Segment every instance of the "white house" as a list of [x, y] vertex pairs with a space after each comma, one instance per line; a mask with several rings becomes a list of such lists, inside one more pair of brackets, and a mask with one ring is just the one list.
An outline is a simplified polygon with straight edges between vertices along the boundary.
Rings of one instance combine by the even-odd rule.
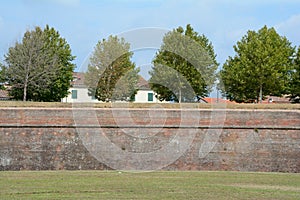
[[[61, 102], [76, 103], [88, 102], [92, 102], [96, 103], [99, 102], [94, 96], [89, 95], [88, 89], [86, 85], [84, 83], [84, 73], [78, 72], [74, 72], [73, 75], [72, 87], [69, 90], [69, 95], [61, 100], [63, 101]], [[136, 95], [135, 96], [134, 102], [139, 103], [145, 103], [150, 102], [148, 103], [155, 102], [153, 103], [160, 102], [155, 96], [155, 93], [151, 90], [148, 83], [143, 77], [139, 76], [138, 85], [138, 89], [139, 89]]]
[[88, 90], [88, 89], [84, 83], [84, 73], [78, 72], [74, 72], [73, 75], [72, 87], [69, 90], [69, 95], [66, 97], [62, 99], [62, 102], [74, 103], [78, 102], [99, 102], [94, 96], [90, 96]]
[[141, 76], [139, 76], [138, 85], [138, 90], [136, 95], [135, 96], [134, 102], [139, 103], [156, 103], [160, 102], [155, 96], [155, 95], [154, 91], [151, 90], [148, 82]]

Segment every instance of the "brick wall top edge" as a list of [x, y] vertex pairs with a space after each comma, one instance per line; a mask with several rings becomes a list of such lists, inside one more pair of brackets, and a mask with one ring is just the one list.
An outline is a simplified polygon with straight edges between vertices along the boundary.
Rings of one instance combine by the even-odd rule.
[[157, 110], [176, 111], [214, 111], [239, 112], [243, 112], [241, 111], [248, 112], [291, 112], [300, 113], [300, 110], [286, 109], [226, 109], [228, 108], [221, 109], [215, 108], [211, 109], [205, 108], [102, 108], [82, 107], [63, 108], [43, 107], [0, 107], [0, 110], [56, 110], [60, 111], [65, 110], [124, 110], [124, 109], [128, 110], [128, 109], [133, 111], [137, 110], [138, 111], [143, 110], [147, 111], [148, 110]]

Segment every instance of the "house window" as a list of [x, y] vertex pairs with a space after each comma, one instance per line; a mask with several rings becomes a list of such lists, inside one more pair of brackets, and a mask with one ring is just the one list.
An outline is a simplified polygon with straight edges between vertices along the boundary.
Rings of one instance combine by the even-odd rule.
[[77, 99], [77, 90], [72, 90], [71, 95], [72, 93], [72, 99]]
[[151, 102], [153, 101], [153, 93], [148, 93], [148, 101]]
[[136, 99], [135, 95], [133, 95], [132, 94], [131, 99], [132, 102], [136, 101]]

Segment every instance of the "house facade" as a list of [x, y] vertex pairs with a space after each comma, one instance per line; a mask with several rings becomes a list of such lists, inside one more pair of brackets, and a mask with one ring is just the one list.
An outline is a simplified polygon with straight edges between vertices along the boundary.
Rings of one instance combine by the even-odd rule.
[[94, 102], [94, 103], [99, 102], [94, 96], [89, 95], [89, 92], [87, 87], [84, 83], [84, 73], [78, 72], [74, 72], [73, 75], [72, 87], [69, 90], [69, 95], [61, 100], [63, 101], [61, 102], [73, 103]]
[[7, 90], [1, 90], [0, 88], [0, 101], [4, 101], [11, 100], [11, 96], [10, 98], [9, 93]]
[[[0, 96], [0, 101], [5, 101], [12, 100], [12, 98], [9, 94], [9, 91], [11, 88], [8, 84], [4, 83], [0, 83]], [[4, 88], [5, 89], [1, 89], [3, 86]]]
[[[84, 84], [84, 73], [78, 72], [74, 72], [73, 75], [72, 87], [69, 90], [69, 95], [61, 100], [63, 101], [61, 102], [74, 103], [82, 103], [86, 102], [95, 103], [100, 102], [93, 96], [89, 95], [88, 87]], [[156, 103], [161, 102], [155, 97], [155, 93], [151, 90], [149, 85], [148, 83], [143, 77], [139, 76], [138, 85], [138, 90], [136, 96], [135, 94], [134, 102], [139, 103]]]
[[134, 102], [139, 103], [159, 103], [160, 101], [155, 97], [156, 95], [154, 91], [152, 90], [151, 89], [148, 82], [141, 76], [139, 76], [138, 85], [138, 90], [136, 95], [135, 96]]

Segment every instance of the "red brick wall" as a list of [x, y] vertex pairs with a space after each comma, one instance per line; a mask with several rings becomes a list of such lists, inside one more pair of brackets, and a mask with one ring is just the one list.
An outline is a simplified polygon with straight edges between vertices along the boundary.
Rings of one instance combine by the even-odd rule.
[[68, 169], [91, 169], [152, 170], [160, 169], [171, 170], [221, 170], [262, 171], [300, 172], [300, 111], [272, 110], [208, 110], [186, 109], [133, 109], [129, 110], [125, 109], [53, 108], [0, 108], [0, 170], [45, 170]]

